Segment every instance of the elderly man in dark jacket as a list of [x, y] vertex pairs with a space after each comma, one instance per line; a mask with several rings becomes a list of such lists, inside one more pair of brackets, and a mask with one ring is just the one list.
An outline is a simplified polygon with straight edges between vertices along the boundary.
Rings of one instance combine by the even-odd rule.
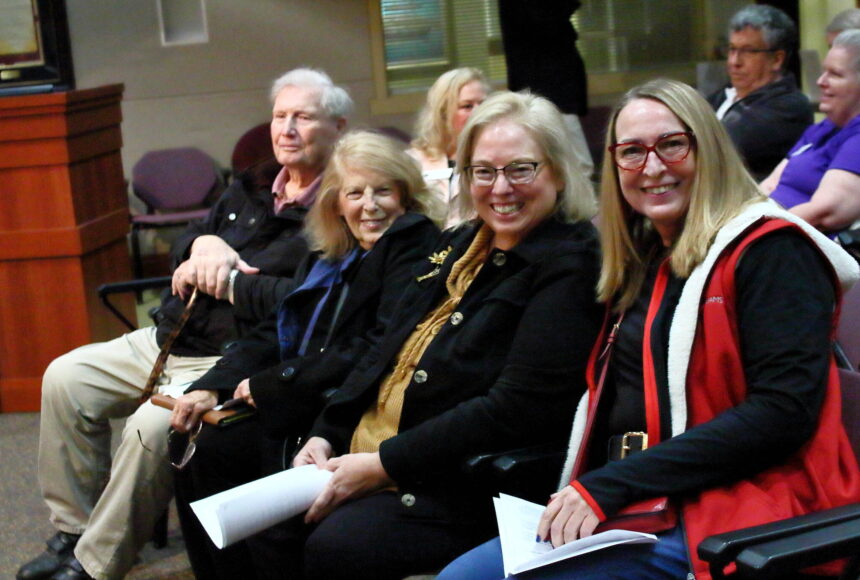
[[[242, 176], [227, 189], [204, 222], [191, 225], [173, 246], [173, 292], [165, 295], [155, 326], [134, 331], [112, 341], [80, 347], [50, 363], [43, 380], [39, 465], [39, 482], [57, 532], [48, 542], [48, 549], [18, 570], [18, 580], [49, 578], [65, 580], [124, 577], [172, 495], [171, 469], [167, 457], [167, 431], [171, 413], [150, 403], [138, 404], [142, 388], [167, 337], [176, 327], [192, 287], [205, 293], [197, 302], [188, 321], [169, 352], [158, 389], [179, 394], [218, 360], [221, 348], [256, 322], [255, 296], [261, 293], [285, 292], [289, 285], [277, 277], [291, 276], [308, 251], [301, 230], [307, 207], [313, 203], [320, 177], [352, 106], [351, 98], [323, 72], [296, 68], [275, 81], [271, 95], [273, 103], [272, 142], [278, 163], [263, 186], [263, 174]], [[215, 393], [200, 391], [180, 398], [177, 408], [195, 418], [216, 404]], [[110, 463], [110, 418], [128, 417], [119, 448]]]
[[798, 44], [796, 25], [784, 12], [771, 6], [761, 4], [746, 6], [734, 15], [730, 23], [727, 69], [731, 84], [708, 98], [756, 180], [765, 178], [782, 159], [813, 120], [812, 108], [806, 96], [799, 91], [794, 76], [786, 70], [786, 65]]

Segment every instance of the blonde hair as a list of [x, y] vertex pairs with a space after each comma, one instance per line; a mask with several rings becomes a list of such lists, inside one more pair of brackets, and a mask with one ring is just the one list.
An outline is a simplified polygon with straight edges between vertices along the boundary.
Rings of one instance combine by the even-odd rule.
[[[723, 126], [717, 119], [710, 105], [690, 86], [674, 80], [656, 79], [629, 90], [613, 110], [606, 136], [607, 148], [615, 141], [618, 114], [631, 102], [641, 99], [651, 99], [666, 106], [694, 136], [694, 155], [696, 170], [690, 189], [689, 206], [683, 227], [671, 250], [671, 267], [676, 276], [685, 278], [702, 262], [718, 231], [747, 205], [764, 198], [743, 163]], [[605, 301], [616, 297], [616, 311], [628, 308], [639, 294], [649, 260], [662, 244], [651, 223], [646, 217], [632, 210], [623, 197], [619, 184], [619, 170], [609, 156], [603, 163], [601, 194], [601, 216], [599, 225], [603, 255], [601, 274], [598, 286], [598, 298]]]
[[391, 181], [399, 187], [401, 205], [407, 211], [431, 214], [434, 209], [432, 198], [423, 179], [419, 168], [415, 161], [403, 151], [401, 145], [393, 140], [378, 133], [357, 129], [346, 134], [337, 142], [327, 166], [323, 173], [319, 193], [305, 221], [305, 229], [311, 249], [321, 251], [325, 259], [340, 259], [358, 244], [339, 211], [340, 192], [346, 177], [352, 172], [363, 171], [376, 173]]
[[474, 81], [480, 82], [485, 91], [489, 93], [489, 85], [483, 72], [475, 68], [465, 67], [447, 71], [438, 78], [428, 91], [426, 103], [418, 115], [415, 127], [416, 136], [410, 145], [431, 159], [447, 157], [449, 148], [454, 141], [453, 117], [457, 109], [460, 91], [466, 85]]
[[[459, 138], [455, 165], [460, 173], [461, 183], [467, 187], [471, 184], [466, 168], [471, 164], [474, 147], [481, 133], [489, 126], [502, 120], [508, 120], [522, 127], [535, 141], [546, 159], [546, 163], [558, 180], [563, 182], [562, 189], [558, 193], [555, 206], [555, 213], [562, 221], [573, 222], [588, 219], [594, 215], [595, 209], [594, 195], [589, 181], [577, 168], [561, 113], [548, 99], [526, 92], [515, 93], [507, 91], [493, 94], [470, 116]], [[474, 210], [471, 196], [465, 193], [458, 196], [460, 215], [474, 215]]]

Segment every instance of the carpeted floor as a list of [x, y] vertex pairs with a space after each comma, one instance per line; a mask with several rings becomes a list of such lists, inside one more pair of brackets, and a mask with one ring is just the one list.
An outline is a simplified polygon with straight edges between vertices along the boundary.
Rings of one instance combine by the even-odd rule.
[[[3, 472], [0, 476], [0, 579], [13, 578], [21, 564], [34, 557], [45, 548], [44, 542], [56, 531], [48, 521], [49, 513], [40, 496], [36, 472], [39, 425], [39, 413], [0, 413], [0, 468]], [[184, 548], [174, 507], [172, 505], [169, 524], [168, 547], [156, 550], [150, 542], [140, 554], [140, 561], [126, 578], [133, 580], [189, 580], [193, 578]], [[142, 303], [137, 305], [138, 321], [148, 321], [148, 309], [158, 304], [158, 292], [147, 291]], [[114, 433], [120, 433], [122, 426], [122, 420], [114, 423]]]
[[[48, 511], [41, 499], [36, 474], [36, 462], [38, 441], [39, 413], [0, 413], [0, 467], [4, 471], [0, 477], [0, 553], [0, 578], [13, 578], [19, 566], [36, 555], [44, 549], [44, 541], [55, 532], [48, 520]], [[169, 539], [167, 548], [157, 550], [149, 543], [143, 550], [140, 561], [126, 578], [133, 580], [187, 580], [193, 578], [184, 549], [175, 513], [172, 509], [169, 526]]]

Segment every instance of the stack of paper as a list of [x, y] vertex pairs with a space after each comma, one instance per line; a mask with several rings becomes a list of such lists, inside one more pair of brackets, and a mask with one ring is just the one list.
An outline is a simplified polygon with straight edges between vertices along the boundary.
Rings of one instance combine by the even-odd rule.
[[493, 498], [499, 528], [505, 574], [508, 576], [537, 568], [572, 557], [621, 544], [646, 543], [657, 542], [658, 538], [651, 534], [619, 530], [610, 530], [571, 542], [554, 549], [549, 542], [535, 542], [539, 520], [546, 507], [511, 496], [502, 494], [497, 498]]

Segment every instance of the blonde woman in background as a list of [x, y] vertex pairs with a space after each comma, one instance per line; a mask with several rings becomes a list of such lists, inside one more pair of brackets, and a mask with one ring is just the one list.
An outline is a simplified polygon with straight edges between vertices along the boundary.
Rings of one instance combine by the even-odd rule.
[[444, 226], [454, 226], [470, 216], [463, 214], [455, 200], [459, 193], [458, 177], [454, 167], [454, 156], [456, 151], [457, 139], [473, 110], [484, 101], [490, 89], [487, 79], [481, 71], [475, 68], [465, 67], [450, 70], [439, 77], [428, 92], [426, 104], [419, 114], [415, 129], [416, 136], [407, 152], [419, 162], [425, 180], [444, 205], [445, 213]]

